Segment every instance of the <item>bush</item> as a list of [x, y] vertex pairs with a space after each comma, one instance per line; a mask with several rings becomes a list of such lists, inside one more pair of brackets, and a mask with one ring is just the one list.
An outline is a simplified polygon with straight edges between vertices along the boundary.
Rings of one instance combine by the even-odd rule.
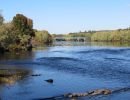
[[47, 44], [52, 43], [52, 37], [49, 33], [49, 32], [44, 30], [42, 31], [36, 31], [35, 35], [35, 39], [38, 43], [39, 44]]

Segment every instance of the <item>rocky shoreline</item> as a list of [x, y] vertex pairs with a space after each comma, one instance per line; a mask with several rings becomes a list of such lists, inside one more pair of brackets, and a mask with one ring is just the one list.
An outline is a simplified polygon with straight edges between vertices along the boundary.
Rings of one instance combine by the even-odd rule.
[[72, 100], [76, 100], [76, 98], [83, 97], [90, 97], [102, 95], [108, 95], [116, 93], [125, 92], [130, 91], [130, 87], [124, 87], [126, 88], [121, 88], [113, 90], [109, 89], [97, 89], [90, 91], [82, 93], [70, 93], [58, 96], [47, 98], [42, 98], [32, 99], [35, 100], [67, 100], [65, 99], [69, 100], [68, 99]]

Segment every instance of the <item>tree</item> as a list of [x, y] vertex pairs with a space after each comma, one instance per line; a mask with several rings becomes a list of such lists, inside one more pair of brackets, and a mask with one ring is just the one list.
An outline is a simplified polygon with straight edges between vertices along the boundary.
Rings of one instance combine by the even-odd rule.
[[23, 49], [29, 48], [30, 51], [32, 47], [32, 42], [31, 44], [32, 39], [35, 35], [35, 33], [33, 29], [33, 21], [29, 18], [28, 18], [25, 16], [21, 14], [16, 14], [16, 17], [15, 15], [12, 22], [13, 24], [15, 29], [16, 37], [17, 35], [16, 43], [17, 45], [21, 45], [21, 46], [25, 48]]
[[[0, 16], [0, 28], [2, 24], [3, 26], [4, 19], [1, 13]], [[3, 53], [5, 51], [4, 46], [3, 48], [0, 41], [0, 53]], [[1, 41], [1, 36], [0, 39]], [[1, 31], [1, 30], [0, 29], [0, 31]]]
[[33, 30], [33, 21], [25, 16], [21, 14], [17, 14], [13, 19], [13, 21], [12, 21], [16, 30], [17, 30], [17, 33], [23, 35], [29, 35], [33, 37], [34, 35], [35, 37], [35, 34]]
[[47, 44], [52, 42], [52, 37], [48, 31], [44, 30], [42, 31], [38, 31], [34, 34], [37, 35], [35, 37], [36, 41], [38, 41], [40, 43]]
[[17, 14], [13, 19], [13, 21], [8, 23], [3, 23], [2, 19], [4, 18], [2, 16], [1, 18], [1, 22], [2, 24], [0, 26], [0, 51], [3, 51], [3, 47], [4, 49], [5, 50], [11, 51], [14, 50], [18, 51], [23, 50], [31, 50], [32, 46], [32, 42], [31, 44], [32, 39], [35, 35], [35, 32], [33, 30], [33, 21], [30, 19], [21, 14]]
[[0, 14], [0, 27], [2, 25], [4, 21], [4, 16], [3, 18], [2, 14]]
[[0, 26], [0, 40], [1, 46], [5, 48], [5, 49], [9, 49], [8, 48], [10, 45], [15, 43], [16, 36], [15, 33], [14, 27], [12, 23], [4, 23], [4, 24]]

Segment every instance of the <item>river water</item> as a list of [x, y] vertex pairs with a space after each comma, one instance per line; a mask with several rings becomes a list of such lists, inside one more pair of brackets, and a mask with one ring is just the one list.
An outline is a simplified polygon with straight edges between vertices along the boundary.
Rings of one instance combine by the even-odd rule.
[[[0, 98], [3, 100], [25, 100], [42, 99], [51, 97], [61, 95], [68, 93], [77, 93], [89, 91], [97, 89], [115, 89], [122, 88], [130, 86], [130, 44], [108, 43], [69, 43], [71, 42], [61, 43], [62, 42], [54, 44], [56, 45], [44, 48], [40, 48], [33, 50], [33, 52], [17, 54], [13, 53], [7, 53], [0, 56], [0, 68], [17, 68], [27, 70], [30, 72], [23, 78], [19, 80], [15, 80], [12, 84], [5, 83], [0, 85]], [[130, 91], [125, 91], [127, 92], [123, 92], [112, 94], [105, 96], [103, 95], [90, 97], [78, 98], [74, 99], [77, 100], [130, 100]], [[44, 80], [53, 79], [54, 81], [53, 83], [49, 83]], [[40, 74], [42, 76], [31, 76], [36, 74]], [[70, 99], [65, 99], [63, 98], [59, 100], [72, 100]]]

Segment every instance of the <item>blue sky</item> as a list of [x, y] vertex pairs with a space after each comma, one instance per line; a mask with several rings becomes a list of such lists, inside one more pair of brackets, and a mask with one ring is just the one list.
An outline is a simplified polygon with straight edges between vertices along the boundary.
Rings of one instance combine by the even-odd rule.
[[34, 23], [34, 28], [41, 30], [47, 30], [51, 33], [65, 33], [82, 31], [87, 30], [101, 30], [112, 29], [125, 28], [130, 26], [130, 0], [0, 0], [0, 9], [4, 10], [2, 12], [4, 16], [6, 21], [11, 21], [13, 17], [14, 16], [18, 13], [21, 13], [30, 18], [33, 19]]

